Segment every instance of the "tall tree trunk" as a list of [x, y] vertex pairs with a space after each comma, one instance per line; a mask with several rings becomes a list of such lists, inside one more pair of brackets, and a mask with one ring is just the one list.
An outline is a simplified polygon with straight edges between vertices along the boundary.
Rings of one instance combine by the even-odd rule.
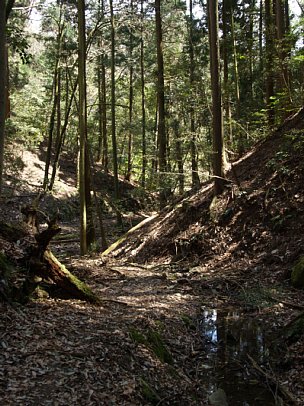
[[263, 46], [263, 6], [263, 0], [260, 0], [259, 7], [259, 61], [260, 69], [259, 69], [261, 73], [263, 72], [263, 68], [264, 64], [263, 55], [264, 51]]
[[[99, 108], [99, 139], [98, 156], [98, 160], [102, 160], [102, 166], [105, 171], [108, 172], [108, 150], [107, 127], [107, 121], [106, 98], [106, 71], [104, 58], [103, 45], [103, 39], [101, 36], [99, 47], [102, 52], [98, 59], [99, 60], [98, 73], [98, 86]], [[99, 5], [102, 21], [105, 15], [104, 8], [104, 0], [99, 1]]]
[[195, 120], [194, 97], [195, 97], [194, 92], [195, 80], [194, 76], [195, 68], [194, 54], [193, 39], [193, 0], [190, 0], [189, 5], [190, 13], [189, 36], [189, 48], [190, 70], [190, 95], [191, 99], [190, 106], [190, 127], [191, 139], [190, 143], [191, 147], [191, 165], [192, 183], [192, 187], [195, 188], [199, 187], [200, 181], [198, 171], [197, 149], [196, 144], [196, 131]]
[[158, 81], [157, 87], [158, 103], [158, 149], [159, 177], [160, 199], [160, 204], [162, 208], [166, 205], [168, 189], [166, 185], [166, 158], [167, 153], [166, 149], [167, 143], [166, 137], [165, 120], [165, 106], [164, 83], [164, 71], [163, 48], [162, 31], [161, 8], [161, 0], [155, 0], [155, 13], [156, 31], [157, 53]]
[[88, 251], [87, 238], [87, 213], [86, 190], [86, 173], [85, 175], [86, 167], [86, 117], [86, 59], [85, 61], [86, 53], [85, 24], [85, 7], [84, 0], [78, 0], [78, 48], [79, 54], [78, 58], [79, 86], [79, 128], [80, 146], [79, 169], [79, 184], [80, 206], [81, 225], [80, 236], [80, 249], [81, 255], [85, 255]]
[[143, 8], [144, 0], [141, 0], [141, 29], [140, 52], [140, 59], [141, 81], [141, 101], [142, 123], [142, 169], [141, 184], [143, 188], [145, 188], [146, 182], [146, 169], [147, 165], [146, 150], [146, 121], [145, 98], [145, 80], [144, 57], [144, 37], [143, 39], [144, 31], [144, 10]]
[[102, 55], [101, 68], [101, 75], [102, 97], [102, 128], [103, 144], [102, 161], [102, 165], [106, 173], [109, 169], [108, 145], [107, 121], [106, 95], [106, 69], [104, 59], [104, 55]]
[[224, 102], [224, 106], [226, 122], [226, 126], [228, 130], [228, 139], [231, 147], [233, 143], [233, 135], [231, 115], [230, 91], [229, 80], [229, 73], [228, 50], [228, 32], [229, 8], [227, 4], [227, 0], [223, 0], [223, 9], [222, 13], [223, 27], [223, 43], [222, 47], [223, 57], [223, 80]]
[[266, 49], [266, 96], [266, 103], [268, 114], [268, 124], [273, 127], [275, 119], [275, 113], [273, 104], [274, 90], [274, 86], [273, 67], [274, 59], [273, 55], [274, 49], [274, 35], [273, 12], [273, 5], [272, 0], [265, 0], [265, 27]]
[[233, 49], [233, 57], [234, 77], [235, 90], [236, 108], [236, 119], [237, 121], [240, 117], [240, 94], [239, 77], [238, 64], [237, 55], [236, 42], [235, 31], [235, 27], [233, 11], [234, 11], [232, 7], [231, 8], [231, 30]]
[[2, 186], [4, 159], [5, 130], [6, 109], [7, 75], [7, 70], [6, 47], [6, 11], [5, 2], [2, 1], [2, 5], [0, 7], [0, 196], [2, 192]]
[[255, 1], [251, 0], [249, 7], [249, 37], [248, 41], [249, 45], [249, 76], [250, 96], [252, 101], [254, 97], [253, 86], [254, 81], [253, 78], [253, 62], [254, 56], [253, 58], [254, 40], [253, 34], [254, 28], [254, 21], [255, 5]]
[[58, 65], [56, 62], [55, 73], [54, 71], [53, 90], [53, 102], [49, 125], [48, 134], [48, 141], [46, 154], [45, 167], [44, 177], [43, 188], [46, 191], [49, 187], [49, 169], [51, 161], [53, 142], [53, 135], [54, 131], [55, 123], [56, 110], [58, 102], [57, 79], [58, 75], [58, 71], [57, 69]]
[[58, 142], [59, 143], [61, 131], [61, 73], [62, 69], [59, 67], [58, 66], [58, 71], [57, 90], [58, 95], [57, 98], [57, 102], [56, 121], [56, 140], [55, 145], [57, 149]]
[[209, 33], [210, 55], [210, 70], [211, 76], [212, 98], [212, 110], [213, 114], [212, 118], [213, 128], [213, 164], [214, 186], [214, 192], [216, 196], [223, 191], [224, 185], [224, 174], [223, 165], [224, 159], [223, 136], [222, 114], [221, 95], [220, 75], [219, 64], [219, 47], [218, 24], [218, 0], [208, 0], [208, 11]]
[[280, 108], [283, 110], [282, 117], [286, 116], [286, 108], [290, 107], [291, 99], [290, 90], [289, 75], [287, 63], [288, 50], [286, 40], [286, 28], [285, 9], [287, 8], [288, 13], [288, 3], [286, 8], [285, 0], [276, 0], [276, 8], [275, 6], [276, 14], [276, 25], [277, 43], [277, 47], [279, 59], [280, 69], [278, 83], [278, 88], [277, 90], [281, 97], [281, 104]]
[[[76, 90], [78, 84], [78, 80], [76, 80], [74, 84], [70, 98], [66, 107], [65, 117], [56, 149], [53, 162], [53, 166], [51, 178], [49, 186], [49, 188], [50, 192], [53, 188], [54, 184], [60, 156], [64, 142], [67, 128], [69, 123], [70, 112], [71, 110], [73, 100], [75, 96]], [[68, 82], [68, 77], [67, 80]]]
[[[126, 180], [130, 180], [131, 176], [132, 164], [132, 157], [133, 127], [133, 101], [134, 95], [133, 97], [134, 92], [133, 87], [133, 31], [130, 27], [130, 33], [129, 56], [130, 61], [129, 80], [129, 122], [128, 145], [128, 156], [127, 163]], [[133, 6], [133, 0], [130, 0], [130, 5], [131, 17], [132, 19], [134, 11]]]
[[175, 142], [176, 158], [178, 170], [178, 186], [179, 194], [183, 196], [184, 190], [184, 177], [183, 158], [182, 145], [179, 125], [179, 121], [180, 120], [176, 119], [173, 122], [173, 128], [175, 140]]
[[59, 6], [59, 21], [57, 39], [57, 45], [55, 66], [54, 70], [53, 89], [53, 102], [49, 125], [48, 142], [46, 155], [43, 188], [46, 192], [49, 186], [49, 169], [51, 161], [52, 152], [53, 144], [53, 138], [55, 123], [56, 112], [60, 109], [60, 106], [57, 108], [59, 101], [59, 88], [60, 84], [59, 77], [59, 65], [61, 48], [62, 34], [63, 27], [62, 20], [62, 4], [60, 1]]
[[[120, 195], [119, 190], [118, 167], [117, 152], [116, 129], [116, 107], [115, 105], [116, 101], [115, 78], [115, 26], [113, 6], [113, 0], [110, 0], [110, 9], [111, 31], [111, 111], [112, 133], [112, 143], [113, 159], [114, 181], [115, 194], [116, 204], [119, 199]], [[118, 225], [122, 225], [122, 219], [120, 215], [117, 215], [117, 221]]]

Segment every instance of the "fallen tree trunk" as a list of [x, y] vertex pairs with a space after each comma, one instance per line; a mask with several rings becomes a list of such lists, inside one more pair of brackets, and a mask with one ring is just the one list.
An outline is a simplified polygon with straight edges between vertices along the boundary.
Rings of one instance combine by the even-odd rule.
[[[0, 234], [5, 239], [10, 240], [10, 252], [5, 253], [6, 258], [14, 269], [19, 269], [21, 273], [27, 270], [25, 278], [22, 286], [18, 288], [12, 286], [10, 290], [12, 299], [21, 302], [26, 302], [30, 297], [41, 282], [45, 280], [50, 281], [58, 287], [63, 292], [68, 294], [68, 296], [87, 301], [96, 304], [100, 303], [99, 297], [84, 283], [66, 269], [48, 248], [48, 246], [53, 237], [58, 234], [61, 230], [57, 223], [56, 218], [51, 220], [47, 219], [48, 228], [40, 232], [37, 217], [37, 213], [41, 213], [45, 217], [43, 213], [32, 207], [27, 207], [22, 209], [27, 227], [21, 228], [23, 232], [22, 236], [18, 236], [19, 243], [12, 238], [6, 238], [14, 235], [15, 227], [0, 222]], [[15, 249], [18, 250], [19, 257], [17, 261], [14, 258], [14, 248], [11, 244], [15, 244]], [[10, 285], [10, 277], [6, 275], [7, 284]], [[20, 255], [20, 246], [22, 246], [22, 255]]]

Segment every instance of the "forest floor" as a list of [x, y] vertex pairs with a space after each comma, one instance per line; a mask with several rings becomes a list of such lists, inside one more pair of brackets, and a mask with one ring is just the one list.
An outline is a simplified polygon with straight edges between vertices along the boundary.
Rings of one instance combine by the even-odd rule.
[[[45, 197], [41, 204], [42, 210], [49, 212], [59, 210], [62, 217], [62, 236], [51, 243], [51, 249], [70, 271], [87, 282], [102, 299], [101, 305], [95, 306], [67, 297], [38, 297], [23, 307], [1, 303], [0, 348], [0, 398], [3, 405], [255, 405], [304, 404], [304, 334], [288, 341], [283, 335], [284, 329], [304, 308], [304, 292], [290, 287], [290, 273], [293, 265], [304, 252], [304, 189], [303, 130], [289, 132], [279, 131], [259, 144], [234, 165], [229, 174], [230, 186], [220, 198], [213, 200], [211, 183], [206, 182], [198, 192], [178, 201], [159, 214], [146, 213], [132, 183], [127, 186], [131, 195], [125, 217], [126, 228], [146, 219], [144, 226], [131, 233], [107, 255], [96, 253], [83, 257], [78, 256], [78, 204], [73, 165], [66, 160], [54, 194]], [[19, 177], [12, 172], [6, 179], [6, 196], [1, 203], [0, 221], [21, 221], [20, 206], [31, 202], [43, 179], [43, 164], [38, 153], [23, 152], [19, 162]], [[113, 214], [104, 218], [112, 243], [120, 230], [114, 225]], [[0, 251], [14, 249], [0, 238]], [[137, 202], [137, 215], [130, 214], [134, 198]], [[109, 181], [103, 178], [100, 188]]]

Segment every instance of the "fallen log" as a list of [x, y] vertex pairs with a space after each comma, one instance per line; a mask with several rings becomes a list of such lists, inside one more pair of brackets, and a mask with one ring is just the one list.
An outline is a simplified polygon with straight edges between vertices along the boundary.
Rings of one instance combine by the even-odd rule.
[[[4, 224], [0, 224], [0, 234], [5, 238], [10, 236], [10, 253], [6, 253], [7, 260], [16, 268], [21, 269], [20, 273], [26, 269], [26, 273], [22, 287], [11, 289], [12, 295], [12, 299], [24, 303], [28, 300], [42, 281], [50, 281], [58, 287], [61, 291], [71, 297], [97, 304], [101, 302], [98, 296], [92, 291], [90, 287], [80, 280], [67, 269], [56, 257], [51, 251], [48, 246], [53, 237], [58, 234], [61, 230], [57, 223], [56, 217], [50, 220], [46, 218], [48, 227], [40, 232], [37, 217], [38, 211], [32, 206], [29, 208], [23, 208], [22, 211], [25, 216], [24, 220], [28, 227], [20, 228], [24, 233], [18, 236], [18, 247], [16, 242], [12, 237], [17, 227]], [[11, 244], [16, 244], [16, 250], [19, 249], [19, 257], [17, 263], [13, 257], [14, 250]], [[20, 246], [22, 246], [23, 255], [20, 256]]]

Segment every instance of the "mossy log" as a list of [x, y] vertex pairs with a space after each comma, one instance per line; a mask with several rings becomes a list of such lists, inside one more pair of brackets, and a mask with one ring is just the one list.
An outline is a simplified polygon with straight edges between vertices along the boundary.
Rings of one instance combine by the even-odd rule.
[[[50, 242], [61, 230], [57, 223], [56, 218], [49, 220], [47, 218], [48, 228], [40, 232], [39, 227], [35, 215], [35, 211], [31, 206], [31, 210], [24, 210], [26, 227], [12, 226], [4, 223], [0, 223], [0, 234], [3, 238], [12, 243], [22, 240], [23, 257], [19, 250], [19, 257], [17, 261], [13, 258], [14, 252], [13, 248], [5, 258], [7, 263], [14, 263], [16, 268], [20, 270], [23, 275], [26, 268], [27, 275], [21, 288], [17, 289], [11, 289], [12, 295], [9, 299], [13, 301], [26, 302], [43, 280], [51, 280], [61, 291], [71, 297], [97, 304], [101, 301], [87, 285], [72, 274], [65, 267], [48, 248]], [[7, 296], [7, 289], [5, 292], [0, 286], [1, 296]], [[5, 280], [8, 285], [10, 281], [10, 276], [6, 275]], [[27, 213], [30, 213], [30, 222], [27, 217]], [[22, 230], [18, 234], [15, 230]]]
[[99, 299], [87, 285], [67, 270], [65, 266], [58, 261], [58, 260], [50, 250], [45, 250], [43, 257], [39, 274], [42, 278], [49, 278], [59, 287], [74, 297], [80, 299], [88, 301], [92, 303], [98, 303]]

